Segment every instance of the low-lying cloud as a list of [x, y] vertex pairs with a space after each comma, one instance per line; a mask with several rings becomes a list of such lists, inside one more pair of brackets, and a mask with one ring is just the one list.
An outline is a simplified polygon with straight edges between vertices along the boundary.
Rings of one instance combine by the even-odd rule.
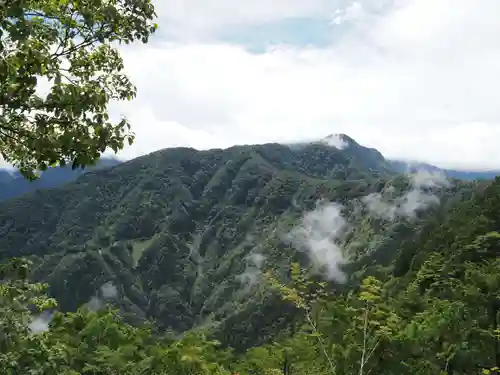
[[307, 253], [313, 264], [317, 268], [323, 271], [328, 279], [341, 283], [346, 282], [346, 276], [341, 267], [347, 262], [345, 258], [339, 242], [346, 231], [347, 224], [341, 213], [342, 207], [335, 203], [318, 202], [317, 207], [312, 211], [307, 213], [303, 216], [299, 225], [286, 235], [286, 240], [299, 250]]
[[[307, 253], [314, 267], [318, 270], [323, 271], [327, 279], [341, 283], [345, 282], [347, 278], [341, 267], [349, 262], [342, 245], [349, 228], [346, 220], [342, 215], [342, 205], [336, 203], [320, 201], [314, 210], [304, 214], [299, 224], [288, 233], [284, 239], [298, 250]], [[409, 190], [402, 196], [395, 196], [396, 190], [393, 186], [389, 186], [380, 193], [371, 194], [362, 198], [362, 202], [367, 206], [370, 215], [392, 220], [401, 217], [414, 218], [418, 210], [425, 209], [432, 205], [441, 203], [436, 193], [437, 190], [447, 187], [451, 184], [443, 173], [424, 170], [420, 170], [409, 175], [410, 185]]]
[[249, 290], [255, 285], [259, 283], [262, 273], [262, 268], [266, 259], [265, 256], [258, 252], [252, 252], [246, 259], [246, 266], [245, 271], [241, 274], [237, 276], [237, 280], [245, 287], [245, 290]]
[[111, 283], [112, 282], [108, 282], [103, 285], [102, 285], [100, 289], [101, 291], [102, 297], [105, 299], [115, 298], [117, 295], [118, 294], [116, 286]]
[[320, 141], [323, 143], [331, 147], [338, 148], [336, 149], [342, 150], [348, 147], [349, 145], [347, 141], [343, 139], [342, 135], [338, 134], [332, 134], [334, 135], [330, 135]]
[[447, 179], [444, 173], [425, 170], [419, 170], [414, 173], [409, 174], [410, 182], [410, 189], [402, 196], [398, 197], [394, 197], [395, 190], [392, 186], [384, 190], [380, 193], [373, 193], [362, 198], [362, 201], [366, 206], [370, 214], [374, 216], [390, 220], [394, 220], [399, 217], [414, 218], [417, 211], [428, 208], [429, 206], [439, 204], [440, 200], [433, 190], [444, 188], [450, 186], [450, 182]]
[[96, 294], [97, 295], [92, 296], [91, 298], [85, 305], [87, 308], [93, 311], [96, 311], [100, 309], [104, 306], [106, 300], [115, 299], [118, 295], [118, 291], [115, 285], [111, 282], [107, 282], [101, 286]]

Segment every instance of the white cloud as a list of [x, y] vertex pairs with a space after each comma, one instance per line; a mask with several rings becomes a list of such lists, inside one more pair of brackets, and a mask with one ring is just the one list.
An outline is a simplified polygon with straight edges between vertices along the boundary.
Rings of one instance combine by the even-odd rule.
[[[500, 24], [497, 19], [500, 9], [499, 0], [442, 0], [437, 2], [430, 0], [308, 0], [255, 0], [251, 2], [223, 0], [155, 0], [161, 31], [147, 46], [136, 44], [122, 48], [127, 69], [138, 88], [138, 98], [132, 103], [122, 103], [112, 106], [112, 113], [124, 113], [132, 122], [137, 136], [135, 144], [121, 153], [128, 158], [171, 146], [192, 146], [198, 148], [223, 147], [235, 144], [318, 139], [333, 133], [346, 133], [361, 143], [379, 149], [386, 157], [422, 160], [446, 167], [500, 168], [500, 153], [496, 152], [500, 131], [500, 109], [497, 90], [500, 85]], [[217, 38], [220, 33], [229, 34], [234, 27], [254, 26], [297, 18], [331, 19], [335, 44], [327, 47], [272, 46], [265, 53], [255, 54], [236, 44], [225, 43]]]
[[337, 9], [334, 15], [332, 22], [337, 25], [347, 22], [357, 21], [363, 19], [365, 14], [364, 9], [362, 3], [355, 1], [343, 9]]
[[342, 207], [335, 203], [319, 201], [315, 210], [305, 213], [299, 225], [295, 227], [292, 231], [286, 234], [284, 240], [298, 249], [307, 253], [314, 267], [318, 270], [325, 271], [325, 276], [329, 279], [342, 283], [346, 281], [346, 276], [341, 267], [348, 262], [339, 243], [346, 232], [347, 226], [345, 219], [341, 215]]
[[250, 25], [273, 22], [285, 19], [300, 17], [320, 17], [330, 13], [334, 13], [336, 9], [344, 4], [347, 0], [271, 0], [236, 1], [226, 0], [213, 0], [209, 1], [201, 0], [156, 0], [155, 5], [160, 23], [160, 31], [181, 40], [191, 40], [210, 39], [227, 28], [233, 26]]
[[257, 252], [253, 252], [246, 257], [246, 265], [245, 269], [243, 273], [236, 276], [236, 279], [243, 285], [246, 292], [247, 292], [254, 286], [259, 283], [262, 273], [262, 268], [266, 259], [265, 256]]
[[423, 170], [419, 170], [409, 174], [410, 190], [406, 192], [403, 196], [394, 197], [395, 190], [392, 185], [380, 193], [372, 193], [362, 198], [368, 210], [372, 215], [384, 218], [389, 220], [393, 220], [398, 217], [405, 217], [413, 219], [418, 211], [440, 203], [440, 197], [434, 193], [438, 190], [452, 185], [443, 173]]
[[118, 293], [116, 286], [112, 283], [110, 282], [108, 282], [103, 285], [100, 288], [102, 296], [105, 299], [111, 299], [116, 297]]
[[[497, 140], [500, 136], [500, 107], [498, 103], [500, 80], [500, 25], [497, 19], [500, 9], [499, 0], [440, 0], [382, 0], [378, 1], [318, 0], [256, 0], [252, 2], [221, 0], [156, 0], [161, 32], [147, 45], [133, 44], [122, 49], [129, 74], [138, 87], [138, 97], [135, 101], [112, 105], [112, 114], [124, 113], [131, 121], [137, 137], [134, 145], [120, 153], [129, 158], [170, 146], [191, 146], [197, 148], [223, 147], [238, 144], [319, 139], [333, 133], [346, 133], [361, 143], [379, 149], [386, 157], [422, 160], [446, 167], [500, 168], [500, 155], [497, 151]], [[289, 19], [296, 17], [313, 17], [331, 19], [335, 43], [327, 47], [272, 46], [262, 54], [251, 53], [242, 46], [217, 40], [219, 33], [230, 33], [232, 27], [251, 26]]]
[[[500, 107], [498, 103], [500, 80], [500, 24], [497, 16], [500, 12], [499, 0], [439, 0], [356, 0], [256, 0], [252, 2], [223, 0], [155, 0], [161, 31], [147, 46], [136, 44], [122, 48], [127, 69], [139, 89], [136, 101], [112, 105], [112, 114], [124, 113], [132, 122], [137, 137], [134, 145], [120, 153], [129, 158], [170, 146], [191, 146], [197, 148], [225, 147], [235, 144], [319, 139], [333, 133], [346, 133], [361, 143], [379, 149], [386, 157], [422, 160], [446, 167], [500, 168], [500, 155], [497, 151], [497, 140], [500, 136]], [[272, 46], [262, 54], [252, 53], [240, 45], [225, 43], [217, 38], [220, 33], [229, 34], [234, 27], [254, 26], [296, 18], [331, 19], [334, 44], [327, 47]]]
[[339, 134], [333, 134], [328, 136], [321, 140], [321, 142], [332, 147], [334, 147], [340, 150], [344, 149], [348, 147], [349, 147], [349, 143]]

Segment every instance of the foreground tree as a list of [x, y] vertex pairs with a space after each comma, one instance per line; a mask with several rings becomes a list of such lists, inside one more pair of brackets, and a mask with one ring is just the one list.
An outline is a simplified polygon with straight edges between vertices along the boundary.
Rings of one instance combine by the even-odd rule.
[[[15, 374], [17, 369], [27, 369], [26, 364], [44, 358], [48, 358], [47, 348], [40, 345], [39, 336], [31, 334], [33, 330], [41, 331], [45, 327], [35, 327], [37, 325], [36, 315], [41, 312], [52, 309], [56, 306], [56, 301], [47, 297], [46, 292], [48, 285], [39, 283], [30, 283], [28, 279], [31, 262], [24, 259], [15, 259], [0, 265], [0, 367], [5, 374]], [[30, 350], [33, 354], [28, 362], [23, 354], [23, 350]]]
[[95, 163], [108, 146], [116, 152], [124, 146], [125, 142], [132, 143], [133, 139], [129, 124], [125, 118], [116, 123], [109, 118], [107, 106], [112, 100], [131, 100], [136, 94], [135, 87], [122, 72], [124, 67], [122, 58], [116, 48], [117, 44], [139, 41], [146, 43], [158, 25], [151, 23], [156, 15], [150, 0], [11, 0], [0, 4], [0, 153], [5, 160], [15, 165], [27, 178], [35, 178], [34, 171], [44, 170], [49, 166], [71, 162], [75, 168]]
[[48, 297], [46, 292], [49, 285], [29, 282], [31, 262], [25, 259], [12, 259], [0, 266], [0, 373], [8, 375], [23, 374], [51, 375], [56, 374], [72, 375], [83, 374], [101, 375], [110, 374], [133, 375], [141, 374], [156, 375], [229, 375], [220, 362], [231, 356], [229, 352], [218, 348], [219, 343], [208, 339], [201, 333], [189, 332], [178, 338], [167, 336], [154, 336], [150, 324], [134, 327], [123, 321], [118, 310], [108, 307], [93, 311], [83, 307], [73, 313], [56, 312], [57, 305], [56, 301]]

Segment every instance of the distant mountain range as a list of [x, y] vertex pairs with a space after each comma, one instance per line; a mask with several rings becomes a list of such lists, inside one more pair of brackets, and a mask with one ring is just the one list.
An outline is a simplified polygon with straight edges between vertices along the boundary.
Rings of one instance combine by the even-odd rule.
[[[402, 173], [418, 170], [437, 171], [442, 172], [449, 177], [464, 180], [485, 180], [500, 176], [500, 170], [481, 171], [473, 170], [464, 170], [442, 169], [430, 164], [419, 162], [386, 159], [377, 149], [361, 146], [352, 138], [344, 134], [333, 134], [313, 143], [324, 144], [338, 149], [356, 160], [362, 160], [364, 167], [380, 171], [392, 171]], [[26, 181], [19, 172], [0, 168], [0, 201], [2, 201], [20, 196], [33, 191], [57, 187], [74, 180], [83, 174], [93, 170], [111, 167], [120, 164], [119, 160], [111, 158], [102, 158], [96, 166], [83, 169], [72, 170], [70, 166], [62, 168], [58, 167], [47, 169], [38, 180], [32, 182]], [[312, 143], [299, 143], [288, 146], [292, 148], [300, 148]]]
[[31, 182], [27, 180], [16, 170], [0, 169], [0, 201], [2, 201], [20, 196], [30, 192], [45, 189], [54, 188], [74, 180], [83, 174], [100, 169], [112, 167], [122, 162], [113, 158], [101, 158], [97, 165], [82, 169], [71, 170], [71, 165], [63, 167], [56, 167], [50, 168], [42, 173], [39, 179]]
[[444, 173], [447, 177], [459, 179], [464, 180], [483, 180], [492, 179], [500, 175], [500, 170], [488, 170], [484, 171], [474, 170], [465, 170], [443, 169], [430, 164], [418, 162], [411, 162], [396, 160], [392, 160], [391, 163], [396, 171], [404, 173], [409, 172], [416, 170], [424, 170]]

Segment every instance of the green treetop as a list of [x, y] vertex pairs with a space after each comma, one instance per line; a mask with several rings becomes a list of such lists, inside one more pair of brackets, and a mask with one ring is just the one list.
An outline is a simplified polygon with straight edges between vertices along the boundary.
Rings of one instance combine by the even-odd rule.
[[[45, 170], [48, 166], [72, 162], [74, 168], [94, 163], [108, 147], [116, 152], [124, 146], [125, 142], [132, 143], [133, 139], [129, 124], [125, 118], [116, 123], [110, 120], [107, 109], [108, 103], [113, 100], [131, 100], [136, 94], [135, 88], [123, 72], [123, 61], [116, 47], [120, 43], [129, 43], [139, 40], [145, 44], [158, 25], [151, 23], [156, 15], [150, 0], [11, 0], [0, 4], [0, 153], [4, 159], [18, 167], [25, 176], [33, 179], [35, 170]], [[49, 83], [48, 95], [40, 94], [37, 90], [44, 81]]]

